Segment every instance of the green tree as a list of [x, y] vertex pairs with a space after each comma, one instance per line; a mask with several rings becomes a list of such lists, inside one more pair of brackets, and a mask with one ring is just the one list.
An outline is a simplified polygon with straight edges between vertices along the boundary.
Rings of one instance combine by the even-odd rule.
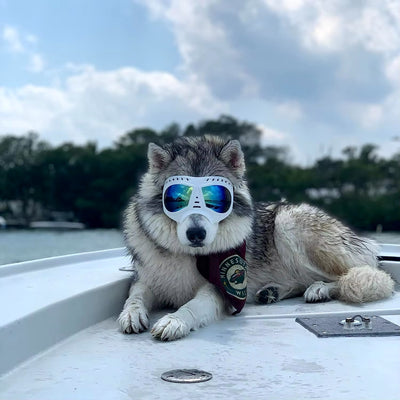
[[385, 230], [400, 229], [400, 152], [389, 159], [379, 158], [376, 145], [369, 144], [359, 147], [348, 147], [344, 149], [342, 158], [322, 157], [309, 167], [294, 166], [289, 159], [289, 148], [261, 145], [262, 131], [254, 124], [237, 120], [233, 117], [223, 115], [217, 119], [188, 125], [183, 129], [174, 122], [159, 132], [149, 128], [134, 129], [121, 136], [112, 147], [100, 150], [94, 142], [81, 145], [67, 143], [54, 147], [40, 140], [38, 135], [31, 132], [21, 138], [11, 135], [0, 137], [0, 206], [3, 212], [17, 203], [20, 207], [20, 217], [29, 223], [39, 210], [43, 215], [58, 211], [71, 212], [89, 227], [120, 227], [121, 212], [137, 189], [140, 177], [147, 169], [147, 148], [149, 141], [163, 145], [181, 136], [193, 136], [209, 134], [240, 140], [247, 160], [247, 176], [253, 197], [257, 200], [278, 201], [284, 198], [295, 203], [306, 201], [321, 207], [345, 222], [360, 229], [375, 229], [379, 223]]
[[229, 139], [236, 139], [240, 141], [248, 164], [257, 163], [263, 158], [263, 151], [260, 145], [260, 143], [262, 132], [256, 125], [246, 122], [240, 122], [232, 116], [222, 115], [216, 120], [206, 120], [201, 122], [196, 126], [189, 124], [183, 132], [183, 136], [191, 136], [214, 135]]
[[39, 136], [35, 132], [30, 132], [25, 136], [20, 137], [10, 135], [2, 137], [0, 141], [0, 200], [9, 205], [7, 208], [11, 210], [11, 202], [19, 205], [22, 219], [27, 223], [31, 220], [38, 211], [38, 206], [39, 194], [42, 188], [42, 183], [38, 167], [38, 161], [40, 154], [50, 146], [47, 143], [39, 140]]

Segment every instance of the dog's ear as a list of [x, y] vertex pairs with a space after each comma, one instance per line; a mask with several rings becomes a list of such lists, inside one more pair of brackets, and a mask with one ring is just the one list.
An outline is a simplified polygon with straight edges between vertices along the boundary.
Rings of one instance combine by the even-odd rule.
[[245, 168], [244, 155], [242, 151], [241, 146], [238, 140], [230, 140], [221, 150], [219, 158], [230, 168], [240, 177], [244, 174]]
[[161, 147], [153, 143], [149, 143], [148, 148], [148, 152], [147, 154], [149, 162], [149, 169], [151, 173], [157, 173], [163, 169], [167, 166], [171, 159], [169, 153]]

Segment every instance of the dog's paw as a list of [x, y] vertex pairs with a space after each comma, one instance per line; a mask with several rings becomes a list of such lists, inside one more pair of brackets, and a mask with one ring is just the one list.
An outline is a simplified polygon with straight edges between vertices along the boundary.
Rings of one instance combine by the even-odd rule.
[[331, 298], [329, 294], [329, 285], [324, 282], [320, 281], [317, 281], [310, 285], [304, 293], [304, 298], [306, 302], [325, 302], [331, 300]]
[[279, 292], [278, 288], [273, 286], [268, 286], [270, 287], [263, 288], [259, 290], [256, 294], [256, 301], [261, 304], [266, 304], [275, 303], [279, 301]]
[[149, 319], [147, 311], [143, 304], [139, 303], [132, 303], [125, 307], [119, 316], [118, 321], [122, 332], [128, 334], [135, 333], [139, 333], [144, 331], [148, 329], [149, 325]]
[[163, 341], [169, 341], [176, 340], [188, 335], [190, 332], [190, 328], [186, 322], [177, 316], [173, 314], [168, 314], [156, 322], [151, 331], [152, 336]]

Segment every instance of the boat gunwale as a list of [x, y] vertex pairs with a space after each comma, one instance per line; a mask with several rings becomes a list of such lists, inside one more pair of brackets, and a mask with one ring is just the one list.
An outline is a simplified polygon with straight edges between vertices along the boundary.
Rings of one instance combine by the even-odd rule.
[[15, 263], [0, 265], [0, 278], [39, 270], [63, 266], [71, 264], [89, 261], [94, 261], [100, 259], [114, 258], [128, 256], [125, 247], [117, 247], [119, 248], [76, 253], [53, 257], [43, 258]]

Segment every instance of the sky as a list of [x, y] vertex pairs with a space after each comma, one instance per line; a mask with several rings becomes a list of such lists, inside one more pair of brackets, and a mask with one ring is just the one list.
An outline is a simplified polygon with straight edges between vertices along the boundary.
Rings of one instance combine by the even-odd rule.
[[95, 140], [101, 148], [109, 146], [124, 133], [135, 128], [148, 127], [160, 130], [175, 121], [182, 126], [227, 114], [255, 124], [262, 130], [262, 145], [289, 147], [291, 162], [308, 165], [323, 156], [339, 156], [345, 147], [374, 143], [383, 157], [400, 151], [400, 0], [394, 0], [153, 0], [34, 0], [0, 0], [0, 136], [6, 134], [23, 135], [32, 130], [38, 132], [41, 138], [55, 145], [68, 141], [80, 144]]

